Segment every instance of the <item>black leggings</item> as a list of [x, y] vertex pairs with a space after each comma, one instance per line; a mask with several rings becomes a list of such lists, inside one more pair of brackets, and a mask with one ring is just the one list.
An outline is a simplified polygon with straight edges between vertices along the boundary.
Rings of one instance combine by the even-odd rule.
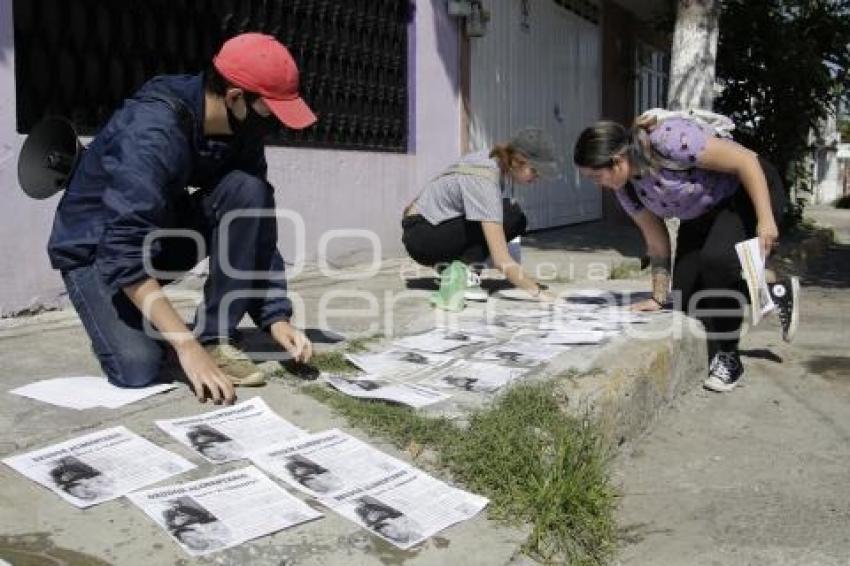
[[[402, 218], [403, 233], [402, 241], [410, 257], [420, 265], [433, 266], [459, 260], [467, 264], [482, 263], [490, 255], [480, 221], [468, 221], [462, 216], [434, 225], [420, 215], [415, 214]], [[503, 225], [507, 241], [525, 233], [527, 220], [519, 205], [503, 198]]]
[[[723, 311], [699, 316], [709, 333], [709, 354], [719, 351], [733, 351], [737, 349], [744, 311], [748, 301], [746, 286], [741, 277], [741, 266], [734, 248], [736, 243], [756, 236], [757, 219], [750, 197], [742, 186], [733, 196], [698, 218], [682, 221], [679, 228], [672, 289], [680, 294], [679, 299], [682, 310], [696, 316], [696, 311]], [[787, 199], [781, 178], [771, 163], [759, 158], [769, 187], [771, 204], [777, 226], [781, 226]], [[698, 293], [705, 296], [695, 297]]]

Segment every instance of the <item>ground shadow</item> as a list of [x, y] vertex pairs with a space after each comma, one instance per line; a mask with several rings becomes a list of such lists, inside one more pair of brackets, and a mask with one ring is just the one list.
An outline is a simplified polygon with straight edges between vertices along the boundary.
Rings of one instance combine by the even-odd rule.
[[567, 296], [564, 300], [569, 304], [574, 304], [608, 306], [628, 306], [647, 299], [651, 297], [650, 291], [644, 292], [629, 292], [607, 291], [603, 294], [591, 296]]
[[776, 363], [783, 363], [783, 358], [768, 349], [751, 349], [749, 350], [739, 350], [740, 356], [756, 359], [764, 360]]
[[307, 363], [308, 364], [296, 362], [290, 358], [279, 362], [281, 367], [289, 374], [298, 379], [305, 381], [315, 381], [320, 377], [321, 371], [316, 367]]
[[[253, 362], [258, 363], [270, 361], [276, 361], [282, 364], [291, 362], [291, 355], [287, 352], [273, 339], [269, 333], [255, 328], [240, 330], [238, 346]], [[305, 335], [314, 345], [321, 344], [336, 344], [344, 341], [346, 337], [331, 331], [313, 328], [304, 330]]]
[[405, 279], [405, 285], [408, 290], [415, 290], [436, 291], [439, 287], [436, 277], [420, 277], [418, 278], [413, 278]]
[[850, 382], [850, 356], [815, 356], [805, 362], [808, 370], [812, 373], [819, 375], [825, 379], [833, 381], [841, 381]]
[[850, 287], [850, 269], [846, 266], [850, 265], [850, 245], [834, 244], [829, 247], [824, 255], [810, 259], [807, 272], [802, 277], [802, 285], [829, 288], [845, 288]]
[[[249, 329], [240, 329], [239, 344], [240, 348], [247, 351], [253, 351], [272, 352], [281, 350], [281, 346], [273, 339], [269, 333], [255, 328]], [[313, 344], [335, 344], [345, 341], [345, 336], [332, 331], [315, 328], [310, 328], [303, 330], [306, 336]]]
[[[436, 277], [422, 277], [418, 278], [405, 279], [405, 285], [407, 289], [412, 290], [437, 291], [439, 288], [439, 283]], [[507, 279], [493, 279], [487, 278], [481, 280], [481, 287], [490, 294], [515, 288]]]
[[639, 230], [632, 224], [617, 224], [605, 221], [590, 222], [532, 232], [522, 237], [523, 247], [545, 250], [552, 250], [586, 252], [597, 252], [605, 249], [616, 251], [626, 257], [639, 257], [643, 255], [645, 245]]
[[502, 291], [514, 288], [514, 285], [505, 279], [481, 279], [481, 287], [486, 291], [491, 294]]

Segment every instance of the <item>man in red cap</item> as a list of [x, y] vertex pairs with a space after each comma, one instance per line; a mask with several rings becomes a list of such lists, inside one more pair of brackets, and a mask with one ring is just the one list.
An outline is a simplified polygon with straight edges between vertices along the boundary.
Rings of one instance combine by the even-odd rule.
[[[58, 206], [48, 249], [52, 265], [59, 270], [103, 369], [111, 383], [123, 387], [142, 387], [158, 380], [170, 345], [199, 399], [233, 402], [235, 385], [257, 385], [264, 382], [263, 373], [234, 344], [237, 326], [246, 313], [298, 361], [308, 361], [313, 353], [310, 341], [289, 323], [293, 308], [286, 294], [283, 260], [278, 251], [273, 188], [267, 183], [263, 139], [281, 125], [298, 130], [310, 126], [317, 119], [298, 93], [299, 72], [287, 49], [271, 36], [248, 32], [225, 42], [206, 74], [157, 76], [122, 104], [85, 152]], [[160, 282], [172, 280], [192, 267], [209, 252], [209, 273], [192, 334], [162, 291]]]

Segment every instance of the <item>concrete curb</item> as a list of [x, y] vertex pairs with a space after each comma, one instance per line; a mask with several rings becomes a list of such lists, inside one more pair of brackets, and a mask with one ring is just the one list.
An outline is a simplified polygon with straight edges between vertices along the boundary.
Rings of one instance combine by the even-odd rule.
[[682, 328], [687, 329], [678, 336], [645, 340], [619, 340], [609, 346], [598, 356], [593, 368], [583, 375], [562, 377], [558, 385], [558, 392], [563, 395], [565, 411], [577, 416], [588, 416], [599, 425], [603, 441], [612, 449], [639, 436], [648, 429], [663, 408], [670, 405], [678, 396], [699, 387], [708, 370], [706, 338], [700, 324], [679, 313], [673, 313], [671, 329]]

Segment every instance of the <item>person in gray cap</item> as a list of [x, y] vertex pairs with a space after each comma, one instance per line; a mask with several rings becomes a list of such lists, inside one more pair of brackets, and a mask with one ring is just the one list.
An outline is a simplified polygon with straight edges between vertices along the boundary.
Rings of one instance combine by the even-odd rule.
[[403, 243], [410, 257], [419, 264], [435, 268], [441, 272], [441, 288], [431, 299], [435, 306], [449, 310], [460, 310], [465, 300], [486, 300], [487, 295], [481, 288], [476, 274], [489, 256], [497, 269], [501, 270], [513, 285], [542, 300], [551, 300], [552, 296], [524, 272], [521, 266], [509, 254], [507, 242], [524, 233], [527, 223], [525, 215], [516, 202], [504, 197], [514, 183], [525, 185], [533, 183], [539, 178], [553, 178], [558, 176], [559, 170], [552, 142], [541, 129], [526, 128], [519, 131], [506, 143], [496, 145], [490, 149], [469, 153], [428, 183], [414, 200], [406, 207], [402, 221]]

